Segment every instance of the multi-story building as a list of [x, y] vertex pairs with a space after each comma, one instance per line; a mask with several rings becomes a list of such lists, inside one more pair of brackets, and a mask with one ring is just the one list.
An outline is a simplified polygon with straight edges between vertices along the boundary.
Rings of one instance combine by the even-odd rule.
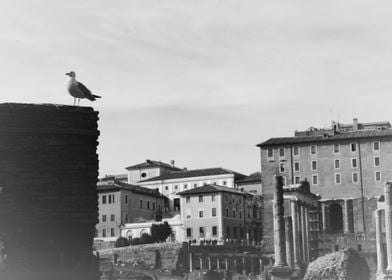
[[144, 188], [139, 186], [133, 185], [110, 179], [107, 177], [100, 181], [97, 186], [98, 192], [99, 222], [96, 226], [96, 232], [95, 237], [101, 239], [113, 240], [119, 236], [121, 227], [126, 223], [133, 223], [154, 220], [162, 213], [163, 207], [166, 198], [160, 194], [158, 190]]
[[186, 170], [167, 172], [159, 176], [143, 180], [137, 183], [141, 186], [152, 189], [158, 189], [160, 193], [168, 197], [171, 204], [166, 205], [167, 211], [173, 212], [179, 212], [181, 207], [180, 202], [180, 197], [177, 193], [205, 185], [212, 184], [221, 185], [230, 188], [236, 188], [236, 181], [245, 178], [245, 176], [241, 174], [225, 168], [207, 168], [209, 169]]
[[180, 197], [181, 211], [181, 219], [183, 223], [187, 240], [195, 240], [199, 242], [202, 240], [214, 240], [221, 241], [229, 239], [260, 241], [262, 230], [262, 202], [253, 195], [249, 193], [230, 187], [210, 184], [194, 188], [177, 193]]
[[236, 182], [238, 189], [242, 189], [253, 194], [256, 194], [261, 195], [262, 186], [261, 177], [261, 172], [255, 172]]

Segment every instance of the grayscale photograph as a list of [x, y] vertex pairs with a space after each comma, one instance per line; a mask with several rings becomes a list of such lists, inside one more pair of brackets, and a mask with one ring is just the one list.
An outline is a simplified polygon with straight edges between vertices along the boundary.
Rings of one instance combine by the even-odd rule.
[[392, 1], [346, 0], [319, 1], [299, 0], [113, 0], [60, 1], [56, 0], [0, 0], [0, 280], [392, 280], [392, 114], [388, 104], [392, 103]]

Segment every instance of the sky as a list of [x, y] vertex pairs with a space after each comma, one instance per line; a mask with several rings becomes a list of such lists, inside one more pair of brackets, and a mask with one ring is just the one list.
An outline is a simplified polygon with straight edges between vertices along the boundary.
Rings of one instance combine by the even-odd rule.
[[65, 91], [68, 78], [65, 73], [71, 70], [76, 71], [76, 78], [103, 98], [93, 103], [82, 99], [81, 106], [91, 106], [99, 112], [99, 144], [100, 176], [126, 173], [125, 167], [151, 159], [167, 162], [174, 159], [177, 166], [192, 169], [214, 167], [225, 167], [248, 175], [261, 169], [257, 144], [273, 137], [292, 136], [295, 130], [304, 130], [311, 126], [328, 127], [332, 120], [349, 123], [356, 117], [360, 122], [391, 121], [392, 57], [392, 1], [336, 0], [327, 1], [241, 0], [86, 0], [82, 1], [34, 0], [1, 0], [0, 5], [0, 102], [73, 104], [73, 98]]

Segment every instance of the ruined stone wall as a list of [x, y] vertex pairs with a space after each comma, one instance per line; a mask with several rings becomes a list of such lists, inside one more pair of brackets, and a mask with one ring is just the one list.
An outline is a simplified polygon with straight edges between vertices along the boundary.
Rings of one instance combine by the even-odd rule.
[[12, 104], [0, 104], [0, 236], [4, 243], [7, 256], [6, 271], [1, 272], [6, 279], [30, 280], [59, 279], [97, 279], [96, 268], [91, 253], [94, 230], [98, 214], [96, 185], [98, 173], [97, 141], [99, 133], [97, 128], [98, 114], [92, 108], [54, 105]]

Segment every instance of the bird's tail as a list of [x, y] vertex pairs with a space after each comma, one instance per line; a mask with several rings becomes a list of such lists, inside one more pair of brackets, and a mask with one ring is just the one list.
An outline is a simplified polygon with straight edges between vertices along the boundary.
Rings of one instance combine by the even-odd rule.
[[93, 97], [96, 98], [101, 98], [101, 96], [92, 94]]

